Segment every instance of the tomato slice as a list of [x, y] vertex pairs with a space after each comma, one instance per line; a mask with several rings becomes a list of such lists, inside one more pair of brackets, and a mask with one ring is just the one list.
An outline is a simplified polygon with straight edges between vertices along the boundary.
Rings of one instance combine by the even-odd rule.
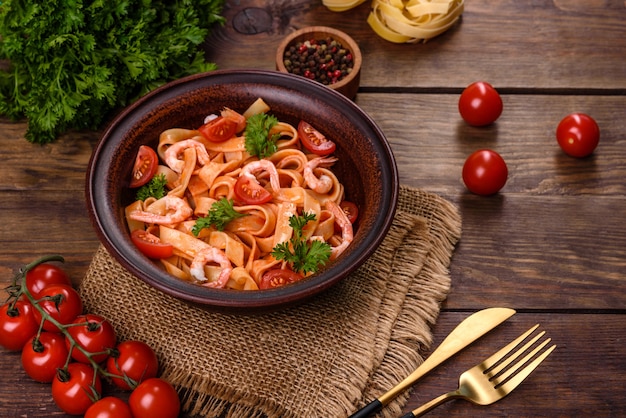
[[350, 201], [345, 201], [345, 200], [340, 203], [340, 207], [344, 212], [351, 223], [354, 224], [358, 217], [358, 208], [356, 204]]
[[218, 116], [200, 127], [198, 130], [207, 140], [218, 143], [223, 142], [231, 138], [237, 132], [237, 122], [230, 118], [226, 118], [222, 116]]
[[336, 144], [332, 141], [328, 139], [316, 129], [308, 123], [304, 121], [300, 121], [298, 127], [298, 132], [302, 145], [311, 152], [317, 155], [323, 156], [328, 155], [334, 152], [336, 148]]
[[240, 132], [244, 130], [246, 126], [246, 118], [242, 115], [235, 111], [229, 108], [224, 108], [221, 113], [221, 116], [236, 122], [237, 126], [235, 132]]
[[150, 258], [159, 259], [167, 258], [173, 255], [173, 246], [170, 244], [162, 243], [158, 237], [144, 230], [134, 230], [131, 235], [131, 239], [137, 248], [145, 255]]
[[291, 270], [287, 269], [273, 269], [265, 272], [262, 277], [259, 285], [259, 289], [270, 289], [280, 287], [301, 280], [303, 276]]
[[132, 172], [132, 176], [130, 184], [130, 188], [136, 188], [142, 186], [150, 181], [157, 171], [158, 165], [158, 157], [155, 151], [147, 145], [141, 145], [137, 154], [134, 166]]
[[273, 197], [270, 192], [264, 188], [253, 179], [244, 175], [238, 178], [234, 188], [235, 197], [242, 203], [249, 205], [256, 205], [269, 202]]

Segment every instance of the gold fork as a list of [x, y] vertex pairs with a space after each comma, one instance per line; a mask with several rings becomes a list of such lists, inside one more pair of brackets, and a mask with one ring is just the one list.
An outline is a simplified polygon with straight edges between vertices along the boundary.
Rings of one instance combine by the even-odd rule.
[[537, 324], [526, 332], [484, 361], [466, 371], [460, 376], [458, 389], [442, 395], [404, 415], [400, 418], [412, 418], [419, 417], [445, 402], [457, 398], [465, 399], [479, 405], [489, 405], [503, 398], [515, 389], [521, 382], [527, 378], [536, 367], [555, 349], [557, 345], [552, 345], [541, 354], [536, 355], [551, 341], [550, 337], [545, 340], [519, 361], [512, 363], [536, 343], [545, 334], [544, 330], [531, 339], [514, 353], [512, 352], [540, 326]]

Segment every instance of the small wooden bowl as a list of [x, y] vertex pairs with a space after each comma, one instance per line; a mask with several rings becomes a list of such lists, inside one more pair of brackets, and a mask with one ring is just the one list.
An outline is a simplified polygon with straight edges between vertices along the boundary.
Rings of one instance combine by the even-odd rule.
[[326, 86], [337, 91], [352, 100], [355, 98], [360, 84], [360, 73], [362, 61], [362, 54], [357, 44], [350, 36], [343, 32], [329, 27], [319, 26], [312, 26], [303, 28], [292, 33], [283, 39], [277, 48], [276, 57], [276, 70], [283, 72], [288, 72], [284, 64], [284, 52], [293, 44], [313, 39], [324, 39], [329, 37], [337, 41], [353, 55], [353, 67], [351, 73], [337, 82]]

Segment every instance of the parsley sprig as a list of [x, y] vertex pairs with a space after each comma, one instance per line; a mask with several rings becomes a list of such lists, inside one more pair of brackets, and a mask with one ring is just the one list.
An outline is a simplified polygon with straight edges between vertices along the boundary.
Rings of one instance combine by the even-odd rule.
[[157, 199], [160, 199], [165, 196], [165, 187], [167, 183], [167, 177], [163, 174], [157, 174], [146, 184], [138, 189], [136, 195], [136, 200], [140, 200], [145, 201], [148, 197], [153, 197]]
[[227, 224], [233, 220], [247, 215], [248, 214], [239, 213], [234, 209], [233, 200], [229, 200], [225, 198], [221, 198], [221, 199], [213, 203], [206, 217], [201, 217], [197, 219], [195, 224], [192, 229], [192, 233], [196, 236], [198, 236], [201, 230], [213, 226], [218, 230], [221, 231], [225, 228]]
[[245, 133], [244, 132], [246, 150], [249, 154], [263, 158], [269, 157], [277, 151], [277, 147], [276, 143], [279, 137], [279, 133], [270, 135], [270, 130], [278, 123], [278, 119], [274, 116], [260, 113], [247, 118]]
[[329, 244], [322, 241], [314, 240], [307, 242], [303, 235], [303, 230], [307, 223], [316, 219], [315, 213], [305, 213], [302, 215], [292, 215], [288, 221], [293, 230], [292, 238], [287, 242], [283, 242], [276, 245], [271, 253], [273, 257], [279, 260], [284, 260], [290, 263], [294, 271], [306, 273], [311, 272], [315, 272], [328, 261], [331, 254], [331, 248]]

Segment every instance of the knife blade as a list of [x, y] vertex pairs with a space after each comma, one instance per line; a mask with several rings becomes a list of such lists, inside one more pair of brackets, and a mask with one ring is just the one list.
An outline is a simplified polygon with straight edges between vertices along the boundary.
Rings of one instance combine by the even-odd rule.
[[513, 309], [507, 308], [487, 308], [472, 314], [464, 320], [450, 333], [430, 356], [406, 378], [390, 390], [351, 415], [349, 418], [365, 418], [380, 410], [400, 393], [409, 387], [426, 374], [508, 319], [517, 312]]

